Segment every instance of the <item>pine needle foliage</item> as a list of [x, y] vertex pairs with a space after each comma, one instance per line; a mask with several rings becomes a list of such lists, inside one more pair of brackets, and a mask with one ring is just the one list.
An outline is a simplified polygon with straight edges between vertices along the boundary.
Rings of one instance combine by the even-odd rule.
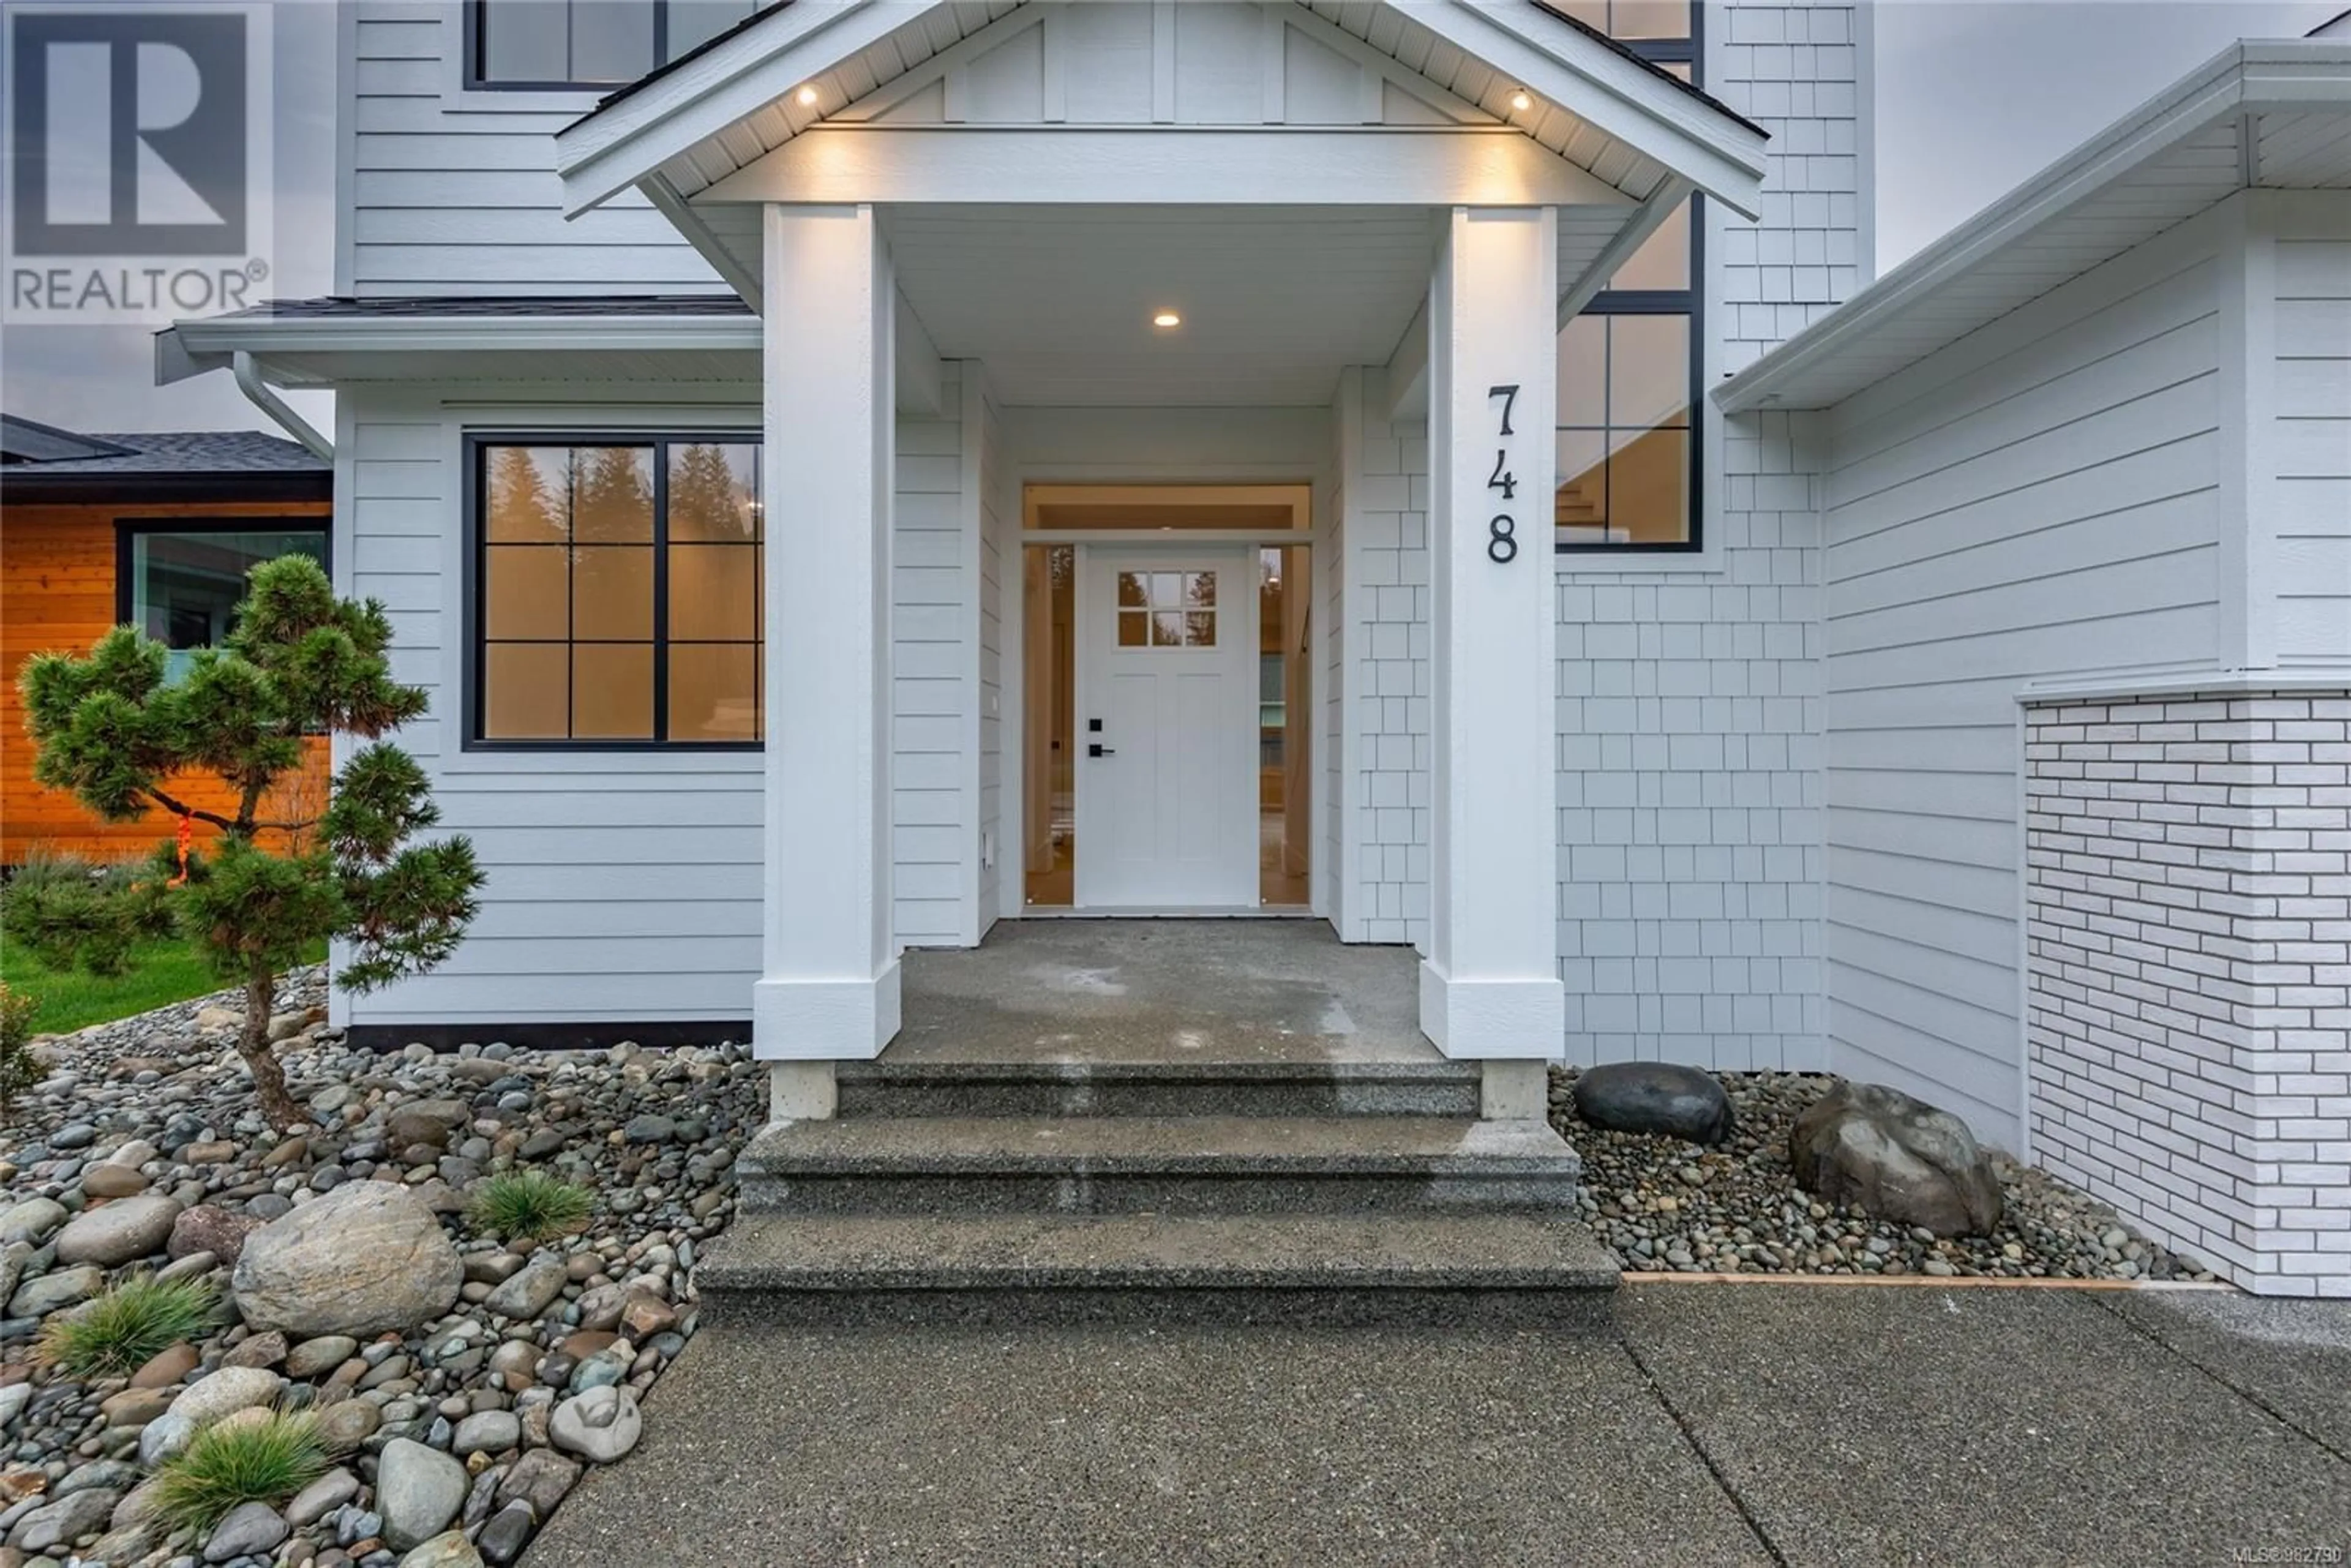
[[[196, 653], [183, 679], [168, 680], [166, 649], [129, 624], [106, 632], [87, 654], [40, 653], [26, 663], [20, 679], [38, 782], [70, 792], [102, 820], [123, 822], [154, 812], [218, 829], [218, 838], [179, 875], [175, 843], [167, 839], [147, 873], [26, 912], [28, 946], [49, 943], [99, 963], [167, 915], [224, 980], [244, 985], [246, 1012], [238, 1040], [263, 1114], [283, 1132], [306, 1124], [267, 1036], [278, 975], [324, 938], [352, 944], [337, 983], [360, 992], [433, 968], [455, 952], [476, 910], [481, 877], [469, 842], [461, 836], [418, 841], [439, 821], [423, 769], [381, 737], [426, 712], [427, 692], [390, 677], [391, 625], [380, 601], [340, 600], [315, 560], [293, 554], [256, 567], [224, 645]], [[303, 768], [306, 737], [330, 731], [366, 740], [337, 773], [323, 809], [313, 815], [265, 815]], [[238, 803], [228, 812], [198, 808], [173, 792], [187, 774], [215, 776]]]

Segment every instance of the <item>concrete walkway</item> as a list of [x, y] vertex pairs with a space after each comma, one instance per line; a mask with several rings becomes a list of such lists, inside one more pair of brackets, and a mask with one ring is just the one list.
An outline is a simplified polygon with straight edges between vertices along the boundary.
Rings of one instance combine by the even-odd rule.
[[525, 1559], [526, 1568], [871, 1563], [1560, 1563], [1646, 1559], [1708, 1563], [2229, 1562], [2239, 1549], [2351, 1548], [2351, 1304], [2262, 1301], [2218, 1293], [1641, 1283], [1620, 1292], [1614, 1332], [1230, 1328], [710, 1328], [648, 1399], [645, 1439], [630, 1461], [585, 1479]]

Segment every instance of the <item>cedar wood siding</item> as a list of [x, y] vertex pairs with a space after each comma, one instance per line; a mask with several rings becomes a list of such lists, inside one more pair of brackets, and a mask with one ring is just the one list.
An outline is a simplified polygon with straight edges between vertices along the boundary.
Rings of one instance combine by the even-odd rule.
[[[264, 517], [329, 518], [330, 502], [308, 501], [39, 505], [7, 505], [0, 554], [0, 864], [18, 865], [36, 847], [108, 860], [139, 859], [173, 831], [172, 820], [159, 811], [122, 824], [102, 822], [68, 794], [37, 786], [32, 779], [34, 748], [28, 737], [16, 679], [29, 656], [48, 651], [82, 652], [116, 623], [118, 521]], [[185, 799], [192, 804], [225, 812], [234, 810], [235, 799], [216, 778], [184, 779]], [[310, 745], [304, 786], [323, 792], [328, 772], [327, 747], [322, 738]]]

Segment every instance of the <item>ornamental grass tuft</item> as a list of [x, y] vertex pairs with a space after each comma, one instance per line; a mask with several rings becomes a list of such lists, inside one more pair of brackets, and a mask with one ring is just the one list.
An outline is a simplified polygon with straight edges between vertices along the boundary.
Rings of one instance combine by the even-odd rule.
[[44, 1329], [38, 1346], [44, 1359], [75, 1375], [88, 1377], [128, 1375], [175, 1343], [202, 1337], [218, 1300], [214, 1287], [198, 1281], [160, 1281], [141, 1274], [127, 1280], [100, 1294], [80, 1311], [54, 1316]]
[[493, 1235], [511, 1244], [528, 1244], [549, 1239], [581, 1228], [592, 1212], [593, 1196], [587, 1188], [562, 1181], [540, 1170], [527, 1168], [493, 1175], [481, 1183], [468, 1208], [468, 1220], [477, 1234]]
[[266, 1419], [213, 1426], [197, 1432], [182, 1452], [164, 1461], [155, 1475], [154, 1505], [156, 1515], [173, 1529], [208, 1532], [233, 1510], [251, 1500], [279, 1508], [329, 1469], [333, 1459], [311, 1414], [271, 1411]]

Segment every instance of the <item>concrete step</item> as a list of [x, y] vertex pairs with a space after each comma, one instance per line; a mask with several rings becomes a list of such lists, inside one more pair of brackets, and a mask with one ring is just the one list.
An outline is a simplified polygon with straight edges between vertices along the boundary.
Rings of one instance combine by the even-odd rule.
[[966, 1117], [853, 1118], [778, 1124], [757, 1135], [737, 1162], [746, 1209], [800, 1213], [1249, 1213], [1557, 1208], [1573, 1204], [1581, 1164], [1572, 1148], [1545, 1123], [1394, 1116]]
[[886, 1320], [1363, 1322], [1604, 1322], [1618, 1264], [1580, 1225], [1544, 1214], [1471, 1214], [743, 1215], [697, 1269], [704, 1310], [714, 1321], [792, 1322]]
[[1479, 1064], [1442, 1061], [1219, 1060], [1202, 1061], [1041, 1060], [976, 1061], [896, 1057], [887, 1053], [878, 1060], [838, 1064], [839, 1115], [845, 1118], [972, 1117], [1361, 1116], [1475, 1117], [1479, 1104]]

